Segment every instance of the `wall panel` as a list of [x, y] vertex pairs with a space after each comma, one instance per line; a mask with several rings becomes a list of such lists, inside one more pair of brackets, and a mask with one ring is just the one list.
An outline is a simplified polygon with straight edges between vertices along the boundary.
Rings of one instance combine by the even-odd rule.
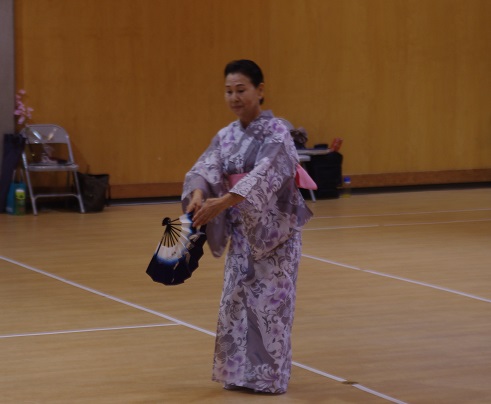
[[483, 0], [243, 0], [16, 0], [16, 62], [17, 88], [26, 88], [36, 123], [54, 122], [66, 127], [71, 134], [79, 160], [93, 172], [109, 172], [114, 186], [132, 190], [120, 196], [158, 196], [158, 184], [162, 184], [162, 194], [174, 193], [190, 165], [207, 145], [217, 130], [234, 118], [223, 103], [223, 66], [229, 60], [243, 57], [255, 59], [265, 70], [267, 90], [265, 106], [308, 131], [311, 144], [331, 141], [334, 136], [343, 136], [344, 171], [357, 176], [379, 174], [486, 169], [491, 169], [491, 2]]
[[[274, 29], [276, 40], [281, 37], [292, 49], [273, 48], [275, 62], [285, 58], [287, 54], [295, 54], [289, 60], [287, 69], [276, 64], [273, 76], [278, 85], [273, 92], [288, 116], [292, 116], [295, 123], [306, 127], [315, 142], [328, 141], [337, 135], [344, 138], [345, 169], [356, 174], [466, 169], [490, 167], [490, 78], [486, 71], [491, 71], [491, 32], [489, 22], [491, 15], [491, 3], [486, 1], [414, 0], [346, 0], [334, 1], [312, 0], [304, 3], [309, 7], [298, 7], [298, 2], [274, 3], [277, 7], [272, 15], [281, 14]], [[282, 22], [290, 15], [296, 21], [305, 22], [292, 24], [290, 31], [285, 31]]]

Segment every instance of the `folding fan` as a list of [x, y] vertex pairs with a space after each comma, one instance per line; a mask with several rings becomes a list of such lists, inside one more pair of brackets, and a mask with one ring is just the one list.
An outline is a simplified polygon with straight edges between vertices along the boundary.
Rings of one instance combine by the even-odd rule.
[[163, 219], [164, 233], [148, 266], [146, 272], [155, 282], [162, 283], [166, 285], [177, 285], [182, 283], [191, 276], [194, 271], [198, 266], [198, 262], [203, 254], [203, 246], [206, 240], [205, 226], [200, 227], [199, 230], [193, 226], [192, 219], [192, 214], [185, 214], [176, 219], [172, 220], [167, 217]]

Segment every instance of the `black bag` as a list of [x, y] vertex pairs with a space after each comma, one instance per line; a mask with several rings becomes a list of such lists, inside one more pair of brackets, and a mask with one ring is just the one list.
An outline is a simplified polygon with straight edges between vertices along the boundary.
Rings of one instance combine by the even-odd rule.
[[12, 176], [19, 162], [24, 149], [25, 139], [21, 134], [5, 134], [3, 141], [3, 155], [0, 180], [0, 213], [5, 212], [7, 203], [7, 197], [12, 180]]
[[339, 189], [342, 185], [342, 168], [343, 156], [337, 152], [332, 152], [325, 155], [317, 155], [311, 156], [311, 161], [306, 163], [307, 170], [310, 175], [318, 186], [318, 188], [315, 192], [318, 198], [339, 198]]
[[77, 175], [81, 190], [84, 207], [86, 212], [101, 212], [110, 199], [109, 174], [86, 174], [77, 172]]

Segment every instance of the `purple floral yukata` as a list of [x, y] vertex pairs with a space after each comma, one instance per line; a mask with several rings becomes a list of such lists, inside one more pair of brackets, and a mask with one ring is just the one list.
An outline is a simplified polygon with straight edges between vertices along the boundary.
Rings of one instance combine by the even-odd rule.
[[[242, 202], [228, 209], [208, 224], [206, 231], [210, 248], [214, 256], [221, 256], [230, 240], [225, 266], [223, 291], [220, 304], [212, 379], [227, 386], [243, 387], [267, 393], [285, 393], [290, 378], [292, 358], [291, 351], [291, 334], [294, 315], [297, 273], [301, 254], [301, 228], [311, 218], [312, 214], [295, 184], [295, 172], [298, 156], [290, 132], [280, 120], [276, 119], [270, 111], [264, 111], [245, 130], [237, 120], [219, 131], [208, 148], [186, 175], [182, 197], [184, 210], [189, 202], [192, 191], [198, 188], [202, 190], [205, 198], [222, 196], [230, 191], [245, 198]], [[228, 175], [248, 173], [230, 189]]]

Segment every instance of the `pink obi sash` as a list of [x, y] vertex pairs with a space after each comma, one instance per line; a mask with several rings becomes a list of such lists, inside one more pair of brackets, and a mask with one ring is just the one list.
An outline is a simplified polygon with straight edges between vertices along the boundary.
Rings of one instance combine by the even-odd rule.
[[[305, 169], [299, 164], [297, 164], [296, 169], [295, 182], [298, 188], [308, 189], [313, 190], [317, 190], [317, 185], [309, 175]], [[232, 187], [241, 179], [249, 173], [243, 173], [241, 174], [233, 174], [228, 176], [230, 187]]]

